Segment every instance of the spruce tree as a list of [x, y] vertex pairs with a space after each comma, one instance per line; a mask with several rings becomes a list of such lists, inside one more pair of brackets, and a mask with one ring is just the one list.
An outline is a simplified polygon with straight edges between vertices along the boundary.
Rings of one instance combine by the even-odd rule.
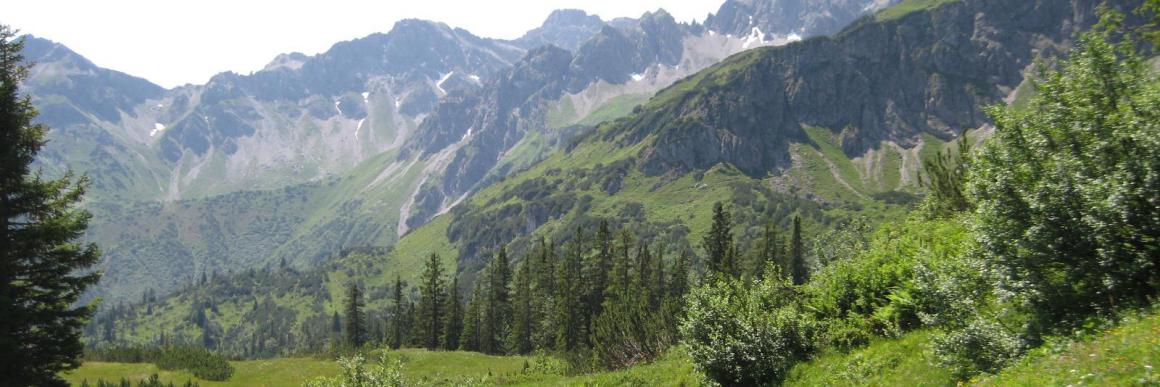
[[482, 285], [486, 277], [480, 277], [476, 279], [473, 292], [467, 306], [463, 322], [463, 332], [461, 338], [461, 349], [468, 351], [481, 351], [481, 329], [483, 322], [481, 318], [482, 312], [482, 304], [485, 303], [485, 297]]
[[[637, 275], [635, 281], [637, 290], [646, 292], [651, 289], [650, 282], [652, 278], [651, 276], [653, 267], [651, 250], [650, 249], [647, 242], [642, 241], [639, 248], [639, 252], [637, 256], [637, 262], [636, 266], [637, 270]], [[646, 298], [650, 295], [645, 294]]]
[[682, 252], [674, 263], [668, 288], [669, 292], [670, 298], [678, 301], [683, 299], [689, 288], [689, 284], [688, 280], [689, 274], [689, 257], [687, 252]]
[[464, 313], [461, 299], [459, 292], [458, 276], [454, 276], [449, 291], [445, 306], [446, 314], [444, 324], [443, 348], [447, 350], [455, 350], [460, 348], [461, 340], [461, 335], [464, 328]]
[[650, 294], [651, 298], [651, 305], [654, 309], [660, 306], [661, 304], [668, 296], [666, 286], [664, 250], [663, 245], [657, 248], [657, 256], [655, 259], [655, 269], [652, 274]]
[[534, 286], [534, 311], [535, 315], [534, 319], [537, 323], [536, 331], [534, 335], [536, 348], [555, 348], [555, 329], [558, 325], [554, 311], [557, 303], [555, 278], [556, 274], [556, 260], [554, 246], [541, 238], [539, 243], [538, 254], [539, 264], [535, 265], [533, 271], [538, 272], [536, 282]]
[[512, 324], [507, 343], [512, 352], [516, 354], [526, 354], [532, 352], [532, 337], [534, 325], [531, 280], [532, 274], [530, 260], [525, 260], [521, 265], [515, 277]]
[[421, 278], [420, 298], [417, 308], [418, 319], [416, 328], [418, 337], [422, 345], [429, 350], [439, 348], [442, 335], [442, 328], [444, 321], [443, 310], [445, 299], [445, 286], [441, 261], [437, 254], [431, 253], [426, 262]]
[[488, 291], [487, 303], [485, 305], [483, 325], [481, 332], [481, 350], [485, 353], [498, 354], [503, 352], [503, 345], [511, 313], [510, 296], [510, 282], [511, 276], [506, 248], [502, 245], [487, 269]]
[[348, 291], [345, 310], [346, 320], [345, 334], [346, 344], [355, 348], [361, 347], [365, 341], [365, 331], [364, 318], [362, 310], [363, 304], [361, 297], [361, 293], [357, 284], [351, 284]]
[[734, 275], [733, 258], [733, 238], [731, 228], [731, 215], [721, 202], [715, 205], [710, 232], [704, 238], [702, 243], [707, 255], [707, 262], [711, 272], [730, 276]]
[[[763, 279], [767, 276], [781, 276], [788, 271], [786, 267], [781, 267], [780, 246], [777, 233], [776, 226], [773, 222], [767, 222], [764, 229], [758, 252], [755, 256], [752, 270], [754, 278]], [[773, 268], [781, 273], [769, 273], [765, 271], [769, 268]]]
[[633, 238], [631, 232], [626, 229], [621, 231], [620, 244], [620, 253], [615, 256], [610, 272], [609, 288], [606, 292], [610, 297], [622, 297], [630, 291], [632, 284], [631, 268], [632, 257], [630, 252], [633, 244]]
[[60, 372], [78, 367], [83, 346], [80, 339], [82, 329], [92, 312], [92, 306], [75, 306], [78, 297], [100, 277], [98, 273], [87, 270], [98, 261], [99, 253], [95, 245], [84, 245], [77, 242], [86, 230], [91, 214], [75, 207], [81, 202], [88, 184], [86, 176], [76, 180], [70, 172], [57, 181], [32, 171], [32, 163], [46, 142], [47, 127], [32, 122], [37, 113], [27, 96], [20, 96], [19, 85], [28, 73], [21, 54], [23, 42], [14, 39], [16, 33], [7, 26], [0, 26], [0, 379], [11, 385], [67, 385], [57, 376]]
[[394, 288], [394, 303], [391, 320], [390, 345], [392, 349], [398, 349], [403, 345], [405, 337], [404, 316], [405, 312], [403, 294], [403, 285], [400, 277], [397, 276]]
[[[602, 220], [598, 227], [595, 240], [596, 254], [591, 257], [591, 262], [586, 266], [585, 281], [588, 286], [587, 311], [589, 316], [599, 315], [602, 310], [602, 305], [605, 299], [605, 292], [608, 286], [608, 275], [612, 265], [613, 247], [613, 236], [609, 224], [606, 220]], [[578, 228], [578, 238], [580, 233]]]
[[800, 216], [795, 216], [793, 223], [793, 231], [791, 245], [790, 271], [793, 285], [802, 285], [808, 281], [808, 268], [805, 261], [803, 243], [801, 233], [801, 220]]
[[[582, 291], [584, 287], [581, 276], [581, 264], [579, 255], [572, 253], [567, 253], [563, 262], [558, 268], [557, 272], [556, 339], [556, 350], [567, 352], [579, 348], [584, 330], [581, 314], [583, 300]], [[572, 240], [573, 244], [578, 243]]]

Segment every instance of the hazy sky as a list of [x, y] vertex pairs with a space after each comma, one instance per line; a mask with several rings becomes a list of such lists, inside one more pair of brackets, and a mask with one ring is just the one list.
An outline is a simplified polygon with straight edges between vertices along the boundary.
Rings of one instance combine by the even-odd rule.
[[419, 18], [444, 22], [454, 27], [461, 27], [481, 36], [510, 39], [540, 25], [552, 9], [579, 8], [607, 19], [625, 16], [637, 17], [646, 11], [665, 8], [679, 21], [702, 20], [709, 12], [715, 12], [724, 0], [391, 0], [368, 1], [348, 0], [281, 1], [259, 0], [108, 0], [27, 0], [8, 2], [0, 16], [0, 22], [27, 33], [61, 42], [99, 65], [142, 77], [166, 87], [190, 83], [201, 84], [217, 73], [229, 70], [245, 74], [260, 69], [278, 54], [297, 51], [312, 55], [326, 50], [334, 43], [390, 30], [395, 21], [405, 18]]

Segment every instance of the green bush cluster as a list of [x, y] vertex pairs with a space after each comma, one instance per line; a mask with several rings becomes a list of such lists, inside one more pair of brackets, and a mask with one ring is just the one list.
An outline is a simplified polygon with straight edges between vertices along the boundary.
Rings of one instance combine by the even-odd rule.
[[225, 358], [212, 352], [209, 349], [185, 346], [165, 347], [153, 361], [161, 370], [185, 370], [202, 379], [213, 381], [224, 381], [230, 378], [234, 372], [234, 369]]
[[119, 346], [86, 351], [84, 356], [86, 361], [95, 361], [129, 363], [152, 363], [162, 370], [187, 370], [200, 379], [214, 381], [226, 381], [232, 376], [234, 369], [226, 358], [205, 348], [183, 345], [154, 347], [138, 346]]
[[367, 367], [366, 359], [361, 353], [350, 357], [339, 358], [338, 362], [342, 370], [340, 375], [332, 378], [320, 377], [309, 380], [303, 385], [307, 387], [403, 387], [411, 384], [402, 374], [402, 359], [391, 360], [384, 352], [380, 357], [378, 363]]
[[734, 278], [721, 278], [712, 284], [697, 288], [687, 296], [687, 316], [679, 328], [698, 369], [711, 379], [724, 385], [761, 385], [783, 380], [793, 365], [808, 358], [814, 352], [818, 325], [812, 314], [805, 312], [795, 287], [784, 280], [772, 278], [757, 280]]
[[82, 381], [80, 387], [169, 387], [199, 387], [198, 383], [188, 380], [183, 384], [178, 385], [173, 383], [163, 383], [157, 374], [153, 374], [147, 379], [139, 380], [135, 383], [128, 379], [123, 378], [119, 381], [114, 382], [106, 381], [102, 379], [98, 379], [95, 383], [91, 384], [86, 380]]

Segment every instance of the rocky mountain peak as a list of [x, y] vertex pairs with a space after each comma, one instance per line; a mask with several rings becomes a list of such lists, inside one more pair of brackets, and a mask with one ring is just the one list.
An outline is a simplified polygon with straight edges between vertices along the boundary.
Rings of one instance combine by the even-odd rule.
[[561, 9], [551, 13], [541, 26], [528, 32], [513, 43], [526, 49], [530, 49], [545, 45], [554, 45], [574, 52], [588, 39], [600, 30], [605, 24], [597, 15], [588, 15], [585, 11], [572, 9]]

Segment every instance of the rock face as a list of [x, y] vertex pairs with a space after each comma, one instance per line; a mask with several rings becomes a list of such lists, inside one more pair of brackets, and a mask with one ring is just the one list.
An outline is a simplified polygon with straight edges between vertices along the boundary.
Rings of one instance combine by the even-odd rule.
[[107, 193], [156, 189], [162, 177], [153, 170], [142, 155], [143, 149], [133, 140], [141, 135], [121, 128], [118, 123], [135, 120], [142, 115], [137, 108], [164, 95], [164, 89], [143, 79], [99, 67], [61, 44], [32, 36], [25, 36], [23, 54], [26, 60], [34, 63], [23, 86], [40, 112], [37, 120], [53, 128], [48, 133], [49, 145], [43, 149], [38, 159], [40, 166], [56, 174], [68, 168], [90, 173], [93, 177], [92, 190], [98, 196]]
[[757, 33], [763, 35], [791, 36], [806, 37], [818, 35], [830, 35], [839, 31], [854, 19], [897, 3], [900, 0], [727, 0], [716, 14], [710, 15], [704, 23], [705, 27], [720, 33], [744, 36], [753, 34], [756, 28]]
[[417, 152], [423, 157], [431, 157], [453, 146], [445, 172], [439, 179], [430, 181], [417, 195], [415, 202], [421, 205], [407, 221], [407, 226], [416, 226], [425, 222], [456, 199], [485, 183], [484, 178], [498, 164], [505, 152], [511, 149], [530, 132], [543, 132], [547, 125], [547, 105], [568, 93], [578, 92], [596, 83], [621, 84], [631, 81], [633, 74], [644, 73], [648, 67], [658, 65], [674, 66], [682, 60], [684, 39], [692, 33], [688, 25], [677, 23], [667, 12], [647, 13], [635, 23], [614, 27], [606, 25], [573, 54], [567, 50], [553, 46], [545, 46], [531, 51], [511, 69], [498, 75], [481, 90], [452, 96], [444, 100], [424, 122], [409, 142], [404, 158], [411, 157]]
[[528, 32], [524, 36], [512, 42], [518, 46], [528, 50], [547, 45], [553, 45], [571, 51], [575, 51], [590, 38], [602, 29], [605, 24], [597, 15], [588, 15], [585, 11], [572, 9], [566, 9], [553, 11], [541, 26]]
[[343, 173], [369, 157], [398, 146], [414, 127], [449, 93], [478, 89], [485, 80], [512, 65], [525, 51], [507, 42], [481, 38], [444, 24], [418, 20], [402, 20], [390, 32], [339, 43], [320, 55], [287, 54], [277, 57], [264, 70], [248, 75], [221, 73], [204, 85], [165, 90], [140, 79], [100, 68], [58, 44], [30, 37], [24, 55], [37, 64], [27, 85], [42, 111], [41, 120], [60, 130], [79, 126], [92, 133], [88, 138], [74, 136], [49, 146], [48, 154], [74, 154], [71, 160], [41, 159], [52, 166], [91, 160], [75, 160], [77, 149], [117, 148], [117, 152], [136, 155], [79, 168], [93, 173], [98, 195], [175, 199], [213, 195], [240, 189], [278, 188]]
[[754, 177], [791, 167], [786, 147], [790, 141], [807, 141], [801, 127], [808, 125], [839, 131], [843, 150], [854, 157], [888, 139], [904, 146], [914, 145], [924, 133], [948, 140], [963, 130], [977, 128], [988, 122], [980, 107], [999, 102], [1024, 79], [1024, 71], [1038, 55], [1053, 55], [1066, 45], [1076, 31], [1094, 22], [1095, 0], [1016, 2], [1000, 0], [972, 0], [951, 3], [930, 11], [916, 12], [896, 20], [858, 23], [834, 37], [821, 37], [781, 47], [758, 49], [733, 58], [658, 95], [657, 99], [671, 102], [653, 106], [619, 129], [637, 141], [652, 133], [657, 140], [640, 155], [644, 170], [654, 175], [707, 168], [720, 162], [729, 162]]
[[[642, 15], [639, 19], [618, 19], [603, 25], [598, 32], [576, 49], [574, 55], [563, 49], [533, 50], [511, 70], [499, 76], [481, 90], [445, 98], [409, 141], [404, 159], [419, 151], [424, 157], [449, 157], [445, 174], [429, 181], [416, 195], [415, 202], [419, 206], [410, 213], [407, 225], [417, 227], [470, 192], [488, 184], [502, 158], [530, 132], [551, 138], [559, 137], [547, 130], [548, 105], [564, 96], [585, 94], [590, 88], [634, 84], [650, 79], [649, 87], [624, 87], [643, 94], [651, 93], [684, 75], [691, 74], [734, 53], [758, 46], [788, 40], [764, 35], [760, 37], [728, 36], [726, 30], [714, 31], [711, 27], [679, 23], [667, 12], [660, 10]], [[783, 12], [783, 8], [768, 6], [737, 7], [728, 1], [720, 11], [726, 17], [759, 20], [782, 20], [766, 12]], [[821, 14], [833, 3], [800, 3], [800, 10]], [[864, 7], [855, 12], [839, 13], [833, 19], [847, 22], [874, 9]], [[797, 23], [795, 28], [812, 34], [813, 24]], [[661, 73], [678, 74], [667, 82], [656, 77]]]

